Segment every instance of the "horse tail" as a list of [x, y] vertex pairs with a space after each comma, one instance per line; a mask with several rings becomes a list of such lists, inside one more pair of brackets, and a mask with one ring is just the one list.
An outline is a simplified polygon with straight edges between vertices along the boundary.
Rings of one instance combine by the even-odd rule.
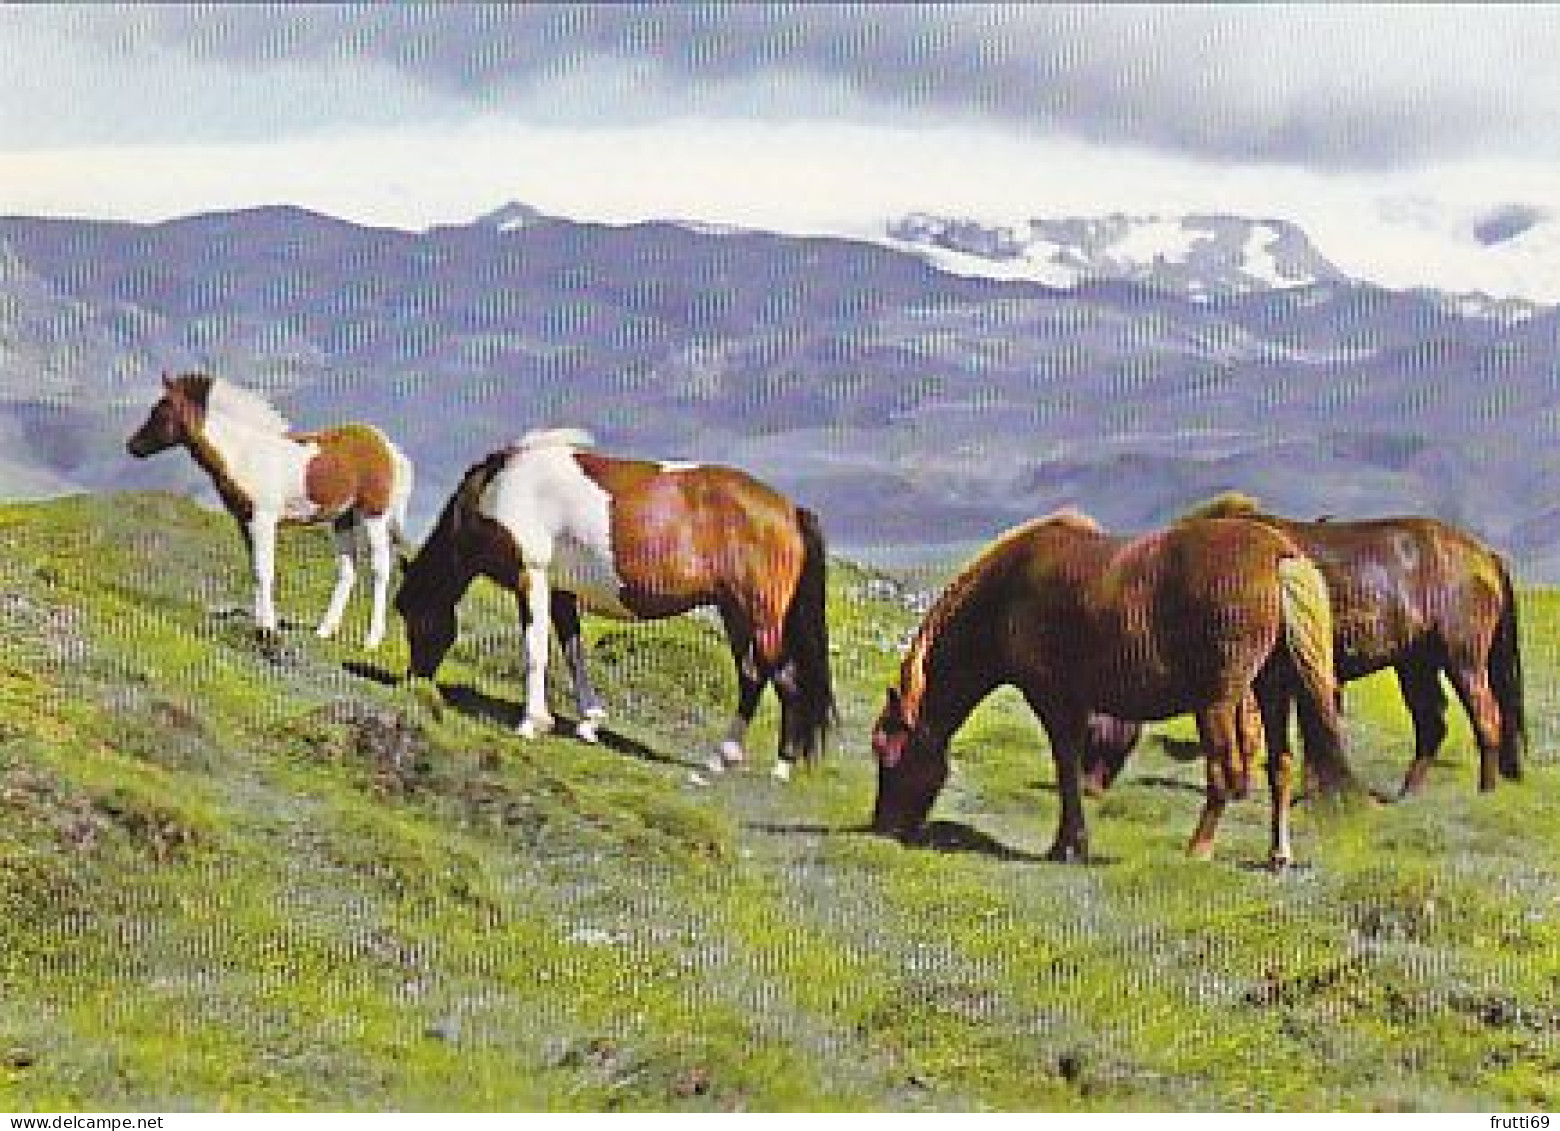
[[414, 465], [401, 449], [393, 444], [388, 444], [392, 462], [392, 484], [389, 511], [389, 530], [393, 545], [403, 553], [410, 545], [407, 530], [409, 504], [415, 481]]
[[1502, 776], [1510, 780], [1519, 780], [1522, 773], [1522, 759], [1527, 740], [1517, 601], [1509, 571], [1504, 561], [1499, 561], [1502, 606], [1488, 659], [1488, 672], [1491, 688], [1500, 711], [1499, 766]]
[[1357, 790], [1357, 784], [1344, 752], [1344, 743], [1338, 712], [1333, 646], [1334, 628], [1329, 590], [1320, 569], [1307, 557], [1292, 553], [1278, 562], [1284, 643], [1297, 683], [1297, 705], [1309, 770], [1314, 769], [1322, 792], [1332, 794]]
[[797, 507], [797, 522], [804, 549], [802, 569], [784, 617], [784, 650], [794, 670], [795, 689], [786, 746], [811, 762], [821, 753], [825, 737], [838, 718], [831, 674], [826, 606], [826, 544], [816, 515], [808, 509]]

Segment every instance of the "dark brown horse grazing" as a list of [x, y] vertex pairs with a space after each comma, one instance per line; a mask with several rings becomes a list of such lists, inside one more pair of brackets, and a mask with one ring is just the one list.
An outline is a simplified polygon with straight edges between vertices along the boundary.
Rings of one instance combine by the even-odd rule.
[[486, 576], [518, 594], [528, 663], [523, 735], [530, 737], [552, 726], [545, 696], [550, 621], [556, 620], [572, 668], [587, 740], [603, 713], [585, 679], [577, 607], [622, 619], [660, 619], [710, 605], [720, 613], [737, 668], [738, 702], [734, 721], [709, 765], [715, 771], [744, 760], [742, 741], [765, 686], [773, 683], [782, 705], [777, 777], [788, 777], [793, 762], [817, 755], [834, 712], [825, 615], [825, 548], [816, 517], [740, 471], [724, 467], [618, 459], [588, 451], [589, 437], [576, 429], [536, 432], [469, 469], [417, 557], [410, 563], [395, 602], [409, 633], [412, 676], [431, 678], [456, 637], [455, 607], [475, 577]]
[[[1207, 799], [1188, 851], [1208, 856], [1221, 812], [1242, 781], [1238, 733], [1241, 704], [1254, 686], [1280, 686], [1298, 698], [1310, 760], [1328, 793], [1354, 789], [1336, 717], [1329, 604], [1322, 576], [1287, 537], [1258, 524], [1225, 520], [1193, 521], [1133, 539], [1109, 537], [1086, 516], [1068, 510], [1010, 531], [977, 557], [947, 589], [928, 614], [902, 663], [899, 685], [891, 689], [871, 740], [880, 765], [874, 828], [901, 836], [919, 828], [946, 778], [948, 742], [979, 702], [1000, 685], [1017, 686], [1050, 737], [1061, 802], [1060, 825], [1049, 855], [1060, 860], [1085, 856], [1087, 839], [1081, 802], [1080, 762], [1092, 712], [1138, 722], [1193, 712], [1206, 758]], [[1268, 769], [1273, 794], [1271, 860], [1278, 867], [1290, 860], [1287, 815], [1291, 791], [1288, 759], [1271, 758]]]
[[[1251, 497], [1230, 493], [1192, 510], [1192, 517], [1236, 517], [1260, 522], [1288, 535], [1320, 566], [1332, 595], [1335, 628], [1334, 651], [1339, 682], [1348, 682], [1392, 667], [1415, 728], [1415, 753], [1400, 790], [1404, 796], [1418, 791], [1446, 735], [1446, 696], [1439, 678], [1444, 671], [1469, 718], [1480, 754], [1479, 789], [1494, 789], [1499, 776], [1519, 780], [1526, 737], [1517, 602], [1508, 569], [1501, 556], [1468, 534], [1434, 519], [1411, 517], [1356, 522], [1287, 520], [1261, 511]], [[1119, 769], [1136, 736], [1118, 732], [1119, 742], [1097, 744], [1100, 757], [1089, 773], [1102, 788]], [[1269, 731], [1268, 742], [1284, 741], [1284, 727]], [[1285, 707], [1274, 703], [1266, 708], [1281, 718]]]

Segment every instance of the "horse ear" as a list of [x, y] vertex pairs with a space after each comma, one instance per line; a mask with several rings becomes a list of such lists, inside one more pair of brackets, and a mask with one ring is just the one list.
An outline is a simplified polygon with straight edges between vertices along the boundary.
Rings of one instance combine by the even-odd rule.
[[174, 390], [174, 378], [165, 370], [161, 376], [162, 384], [166, 391], [171, 392]]

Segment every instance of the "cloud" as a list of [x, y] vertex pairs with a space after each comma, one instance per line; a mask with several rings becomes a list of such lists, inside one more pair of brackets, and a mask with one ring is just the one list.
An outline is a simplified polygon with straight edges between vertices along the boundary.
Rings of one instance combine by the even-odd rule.
[[1408, 7], [1339, 5], [1075, 6], [655, 4], [651, 5], [181, 6], [70, 10], [66, 18], [85, 39], [122, 58], [163, 58], [242, 70], [369, 64], [391, 70], [444, 102], [512, 116], [580, 118], [869, 113], [979, 118], [1032, 134], [1134, 146], [1216, 160], [1246, 160], [1363, 169], [1538, 150], [1557, 156], [1552, 123], [1560, 112], [1560, 76], [1548, 56], [1560, 34], [1560, 10], [1543, 6]]

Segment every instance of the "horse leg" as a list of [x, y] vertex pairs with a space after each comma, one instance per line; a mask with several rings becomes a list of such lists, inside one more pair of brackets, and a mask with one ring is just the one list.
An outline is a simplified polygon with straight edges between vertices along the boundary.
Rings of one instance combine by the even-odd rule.
[[337, 579], [326, 610], [316, 631], [318, 637], [328, 639], [338, 631], [350, 593], [353, 587], [356, 573], [355, 556], [356, 547], [355, 530], [355, 516], [349, 512], [332, 522], [332, 539], [335, 550], [337, 566]]
[[1044, 712], [1027, 692], [1026, 699], [1046, 730], [1051, 745], [1060, 802], [1059, 824], [1055, 839], [1047, 854], [1048, 859], [1059, 862], [1080, 861], [1087, 859], [1088, 837], [1082, 799], [1082, 752], [1086, 744], [1088, 717], [1086, 712], [1059, 714]]
[[1499, 779], [1500, 723], [1499, 708], [1490, 685], [1487, 671], [1483, 664], [1456, 662], [1448, 669], [1448, 675], [1471, 722], [1480, 754], [1479, 788], [1482, 793], [1495, 789]]
[[588, 743], [598, 743], [598, 727], [606, 719], [607, 713], [589, 677], [586, 664], [578, 597], [574, 594], [563, 590], [554, 590], [551, 596], [551, 611], [563, 654], [570, 670], [579, 720], [575, 729], [576, 736]]
[[1447, 734], [1446, 712], [1446, 694], [1441, 683], [1438, 664], [1424, 658], [1416, 658], [1398, 663], [1395, 672], [1404, 701], [1412, 720], [1415, 738], [1415, 753], [1400, 790], [1400, 798], [1420, 792], [1428, 771]]
[[[1266, 773], [1270, 794], [1270, 867], [1276, 871], [1287, 867], [1293, 859], [1289, 825], [1289, 812], [1292, 804], [1294, 787], [1293, 756], [1288, 739], [1288, 718], [1291, 704], [1287, 696], [1264, 687], [1255, 697], [1260, 714], [1260, 738], [1266, 747]], [[1250, 764], [1244, 744], [1246, 736], [1242, 735], [1242, 756], [1249, 773]]]
[[[737, 610], [722, 607], [722, 621], [735, 664], [738, 687], [738, 699], [735, 713], [717, 750], [705, 763], [709, 771], [718, 773], [747, 761], [747, 755], [743, 744], [768, 677], [758, 659], [755, 639], [745, 619]], [[776, 772], [778, 777], [781, 763], [777, 763]]]
[[1235, 797], [1242, 800], [1249, 796], [1251, 779], [1258, 760], [1265, 755], [1264, 723], [1254, 689], [1247, 693], [1242, 699], [1237, 710], [1237, 741], [1239, 756], [1239, 773], [1235, 788]]
[[388, 590], [392, 565], [391, 519], [389, 515], [363, 517], [362, 526], [368, 540], [372, 594], [370, 626], [365, 639], [365, 647], [369, 650], [377, 649], [385, 634]]
[[554, 722], [546, 703], [546, 669], [551, 628], [549, 583], [545, 567], [526, 566], [522, 579], [526, 592], [525, 600], [530, 615], [523, 632], [526, 663], [526, 701], [524, 718], [517, 729], [520, 737], [529, 739], [550, 731]]
[[275, 547], [277, 516], [267, 513], [256, 513], [249, 521], [247, 528], [251, 551], [251, 563], [256, 588], [254, 613], [257, 630], [263, 635], [273, 635], [277, 630], [277, 619], [274, 602]]
[[1232, 703], [1217, 704], [1196, 714], [1196, 723], [1205, 758], [1206, 785], [1205, 804], [1196, 829], [1188, 845], [1188, 853], [1195, 858], [1204, 859], [1211, 857], [1217, 824], [1228, 801], [1234, 794], [1240, 778], [1239, 753], [1239, 700]]

